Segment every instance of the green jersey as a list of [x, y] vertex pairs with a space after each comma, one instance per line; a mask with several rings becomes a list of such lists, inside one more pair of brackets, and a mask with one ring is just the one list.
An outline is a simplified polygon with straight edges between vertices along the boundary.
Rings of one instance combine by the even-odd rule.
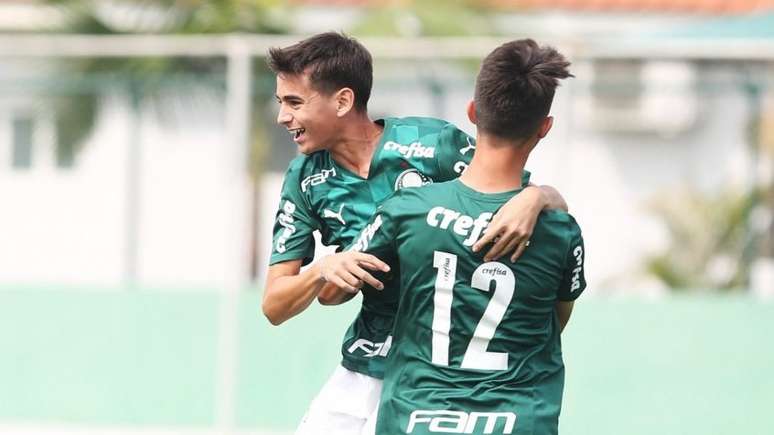
[[396, 343], [388, 357], [376, 432], [380, 434], [422, 434], [453, 433], [478, 434], [557, 434], [564, 375], [558, 320], [555, 311], [556, 301], [571, 301], [579, 296], [586, 286], [583, 270], [584, 248], [579, 226], [569, 214], [559, 211], [544, 211], [540, 214], [528, 247], [517, 262], [483, 261], [482, 253], [472, 253], [471, 246], [480, 238], [494, 213], [516, 192], [482, 195], [457, 180], [399, 192], [383, 204], [355, 242], [352, 248], [376, 255], [400, 271], [400, 297], [393, 334]]
[[[347, 247], [375, 212], [378, 204], [398, 189], [454, 179], [464, 170], [475, 149], [475, 140], [451, 124], [438, 119], [413, 117], [409, 118], [387, 118], [383, 120], [384, 131], [372, 159], [367, 180], [338, 165], [327, 151], [297, 157], [291, 163], [285, 177], [275, 224], [270, 264], [300, 259], [306, 264], [312, 260], [315, 247], [314, 230], [320, 231], [322, 244]], [[391, 344], [391, 333], [396, 305], [397, 290], [391, 288], [390, 278], [383, 280], [388, 291], [379, 291], [367, 286], [362, 289], [363, 298], [361, 311], [346, 333], [342, 346], [343, 366], [351, 370], [379, 378], [383, 377], [385, 356]]]

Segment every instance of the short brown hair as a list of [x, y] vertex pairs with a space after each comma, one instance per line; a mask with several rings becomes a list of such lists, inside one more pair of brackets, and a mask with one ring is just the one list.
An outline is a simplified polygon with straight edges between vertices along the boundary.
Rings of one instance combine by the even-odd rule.
[[293, 45], [283, 48], [272, 47], [269, 51], [268, 64], [271, 70], [277, 74], [287, 74], [296, 75], [308, 72], [311, 84], [319, 91], [329, 94], [343, 88], [347, 87], [353, 90], [355, 98], [355, 108], [360, 111], [366, 110], [372, 87], [372, 58], [367, 49], [356, 40], [342, 33], [327, 32], [315, 35]]
[[507, 138], [525, 138], [534, 134], [543, 119], [549, 114], [558, 80], [573, 76], [567, 71], [570, 64], [558, 51], [551, 47], [540, 47], [533, 39], [523, 39], [506, 43], [497, 48], [484, 59], [477, 79], [474, 98], [475, 102], [478, 128], [494, 135]]

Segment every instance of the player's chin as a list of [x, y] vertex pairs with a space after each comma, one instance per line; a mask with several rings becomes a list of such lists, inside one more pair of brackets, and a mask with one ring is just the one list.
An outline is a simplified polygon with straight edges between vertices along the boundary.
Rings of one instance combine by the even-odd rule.
[[315, 145], [314, 143], [309, 142], [305, 141], [305, 142], [297, 144], [299, 152], [306, 155], [309, 155], [321, 150], [323, 147]]

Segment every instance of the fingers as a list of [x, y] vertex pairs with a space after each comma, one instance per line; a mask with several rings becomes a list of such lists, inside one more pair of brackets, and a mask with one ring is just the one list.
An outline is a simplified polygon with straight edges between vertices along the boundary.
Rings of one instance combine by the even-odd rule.
[[383, 290], [384, 286], [380, 281], [376, 279], [369, 273], [362, 269], [362, 274], [358, 275], [361, 281], [379, 290]]
[[356, 262], [347, 264], [347, 268], [349, 273], [354, 276], [362, 283], [366, 283], [375, 288], [380, 290], [384, 287], [382, 283], [371, 275], [367, 270], [363, 269], [363, 266], [376, 270], [382, 269], [375, 264], [370, 264], [375, 260], [390, 269], [387, 265], [383, 263], [375, 257], [366, 255], [366, 259], [361, 260]]
[[355, 259], [360, 263], [370, 269], [375, 270], [380, 270], [384, 272], [389, 272], [390, 268], [389, 265], [382, 261], [380, 259], [373, 255], [361, 253], [356, 253]]
[[359, 280], [350, 274], [346, 280], [336, 273], [327, 277], [327, 281], [346, 291], [350, 293], [357, 293], [359, 290]]
[[531, 241], [527, 240], [525, 242], [521, 243], [519, 243], [517, 248], [510, 258], [511, 262], [516, 262], [517, 260], [523, 253], [529, 245]]
[[493, 221], [489, 226], [480, 239], [474, 244], [472, 248], [473, 252], [478, 252], [482, 249], [488, 244], [492, 242], [497, 237], [498, 237], [503, 228], [499, 226], [499, 224]]
[[485, 261], [490, 261], [499, 259], [503, 255], [507, 253], [511, 252], [519, 246], [521, 238], [517, 237], [513, 237], [509, 238], [504, 236], [499, 238], [495, 244], [486, 254], [484, 258]]

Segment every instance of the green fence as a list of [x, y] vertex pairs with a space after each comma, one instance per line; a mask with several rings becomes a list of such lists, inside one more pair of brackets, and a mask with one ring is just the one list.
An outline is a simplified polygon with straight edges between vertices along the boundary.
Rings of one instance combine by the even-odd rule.
[[[224, 300], [217, 292], [93, 291], [7, 288], [0, 290], [0, 425], [26, 424], [108, 426], [132, 428], [162, 427], [206, 429], [216, 426], [219, 355], [219, 309]], [[569, 434], [774, 434], [767, 412], [774, 402], [774, 305], [742, 297], [671, 297], [657, 301], [581, 298], [563, 338], [567, 377], [560, 433]], [[280, 327], [273, 327], [260, 315], [260, 294], [243, 293], [237, 302], [236, 388], [233, 413], [238, 430], [291, 431], [337, 361], [339, 339], [357, 309], [356, 303], [341, 307], [315, 307]]]

